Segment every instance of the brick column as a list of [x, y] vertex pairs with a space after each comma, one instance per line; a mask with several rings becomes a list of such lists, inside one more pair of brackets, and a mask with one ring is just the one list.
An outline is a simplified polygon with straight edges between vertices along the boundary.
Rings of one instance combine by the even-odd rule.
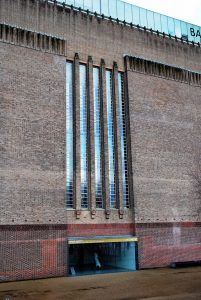
[[105, 63], [103, 59], [101, 60], [100, 71], [100, 105], [101, 125], [101, 145], [102, 165], [102, 172], [103, 196], [105, 209], [106, 213], [106, 217], [109, 218], [110, 205], [109, 200], [109, 171], [108, 150], [108, 143], [107, 122], [107, 109], [106, 88], [106, 80]]
[[93, 217], [96, 209], [95, 194], [95, 157], [94, 136], [94, 107], [93, 86], [93, 64], [92, 57], [89, 56], [88, 60], [87, 73], [87, 100], [88, 110], [87, 114], [88, 114], [87, 120], [88, 120], [87, 124], [88, 140], [88, 191], [89, 207], [91, 211]]
[[80, 86], [79, 65], [79, 57], [77, 53], [76, 52], [74, 60], [73, 77], [73, 84], [74, 84], [73, 88], [74, 96], [73, 100], [74, 104], [73, 103], [74, 113], [74, 126], [73, 130], [74, 148], [74, 198], [74, 202], [75, 200], [74, 206], [76, 210], [76, 216], [79, 217], [81, 208], [81, 202], [80, 181], [80, 174], [81, 170], [80, 159]]
[[119, 100], [118, 79], [118, 67], [116, 63], [114, 61], [113, 70], [113, 93], [114, 113], [114, 129], [115, 149], [115, 171], [116, 175], [115, 179], [116, 181], [116, 193], [117, 207], [120, 211], [120, 215], [122, 215], [124, 206], [123, 201], [123, 189], [122, 168], [122, 162], [121, 141], [121, 132], [120, 127]]
[[130, 208], [133, 209], [133, 218], [135, 223], [134, 199], [133, 180], [133, 172], [132, 161], [131, 142], [131, 138], [130, 121], [129, 102], [128, 82], [129, 68], [129, 58], [130, 57], [126, 56], [124, 62], [125, 69], [124, 84], [124, 96], [125, 102], [126, 120], [126, 127], [127, 147], [127, 159], [129, 163], [128, 164], [128, 176], [129, 194], [129, 198]]

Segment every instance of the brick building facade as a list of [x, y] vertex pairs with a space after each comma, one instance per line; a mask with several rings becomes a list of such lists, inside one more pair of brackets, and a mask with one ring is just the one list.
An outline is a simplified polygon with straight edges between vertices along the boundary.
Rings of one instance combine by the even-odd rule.
[[[0, 0], [0, 11], [1, 101], [1, 150], [0, 277], [1, 281], [60, 276], [66, 276], [71, 273], [69, 247], [81, 240], [93, 244], [93, 238], [101, 243], [130, 241], [135, 243], [136, 266], [143, 268], [161, 267], [177, 261], [201, 261], [201, 200], [198, 196], [192, 174], [196, 171], [201, 143], [201, 56], [200, 44], [189, 43], [167, 35], [122, 23], [51, 1], [33, 0]], [[67, 189], [67, 170], [72, 167], [72, 181]], [[81, 104], [85, 109], [85, 115], [80, 112]], [[107, 121], [110, 108], [112, 121]], [[99, 127], [96, 136], [95, 118]], [[97, 154], [96, 141], [101, 155]], [[66, 117], [71, 112], [71, 119]], [[97, 97], [98, 109], [95, 105]]]

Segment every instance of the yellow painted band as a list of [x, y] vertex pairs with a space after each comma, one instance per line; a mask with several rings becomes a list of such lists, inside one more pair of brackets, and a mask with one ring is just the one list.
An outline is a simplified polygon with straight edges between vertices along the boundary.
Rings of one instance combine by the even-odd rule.
[[138, 241], [137, 237], [130, 237], [126, 238], [111, 238], [95, 239], [80, 239], [70, 240], [69, 239], [68, 244], [72, 245], [79, 244], [86, 244], [103, 243], [109, 243], [126, 242], [136, 242]]

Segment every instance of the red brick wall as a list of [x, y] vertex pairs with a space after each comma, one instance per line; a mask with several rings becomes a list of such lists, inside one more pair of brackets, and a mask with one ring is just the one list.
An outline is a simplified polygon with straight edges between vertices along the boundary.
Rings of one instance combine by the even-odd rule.
[[0, 226], [0, 254], [1, 252], [0, 261], [0, 281], [6, 281], [30, 279], [50, 277], [63, 276], [67, 275], [67, 249], [66, 226], [56, 226], [52, 225], [42, 226], [26, 225], [28, 226]]
[[192, 261], [196, 261], [201, 260], [201, 223], [193, 223], [189, 222], [187, 223], [168, 223], [136, 224], [136, 233], [139, 240], [138, 245], [138, 250], [139, 268], [143, 268], [164, 267], [169, 265], [173, 262]]
[[134, 234], [134, 224], [115, 224], [81, 224], [77, 225], [73, 224], [65, 225], [18, 225], [0, 226], [0, 267], [0, 281], [8, 281], [32, 279], [63, 276], [67, 276], [67, 236], [83, 236], [106, 235], [121, 235]]
[[68, 224], [67, 227], [68, 236], [87, 236], [106, 235], [129, 235], [129, 234], [133, 235], [134, 233], [134, 224], [128, 224], [130, 223], [123, 224], [116, 223], [112, 224]]
[[134, 234], [135, 230], [138, 238], [138, 260], [140, 269], [145, 268], [162, 267], [170, 265], [172, 262], [187, 261], [196, 261], [201, 260], [201, 223], [192, 223], [138, 223], [135, 228], [133, 224], [90, 224], [48, 225], [6, 226], [1, 226], [0, 235], [0, 252], [1, 250], [0, 263], [1, 267], [0, 272], [0, 281], [8, 281], [63, 276], [67, 276], [67, 236], [83, 236], [106, 235], [121, 235]]

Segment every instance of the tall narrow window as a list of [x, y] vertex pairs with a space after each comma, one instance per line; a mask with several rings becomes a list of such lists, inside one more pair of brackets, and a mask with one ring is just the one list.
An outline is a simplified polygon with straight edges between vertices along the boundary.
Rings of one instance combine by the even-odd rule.
[[80, 156], [81, 162], [80, 160], [81, 166], [80, 182], [81, 186], [81, 208], [88, 208], [88, 180], [87, 176], [88, 170], [87, 165], [88, 167], [87, 156], [87, 99], [86, 78], [86, 66], [81, 64], [79, 68], [80, 72]]
[[73, 208], [73, 86], [72, 77], [73, 79], [72, 70], [72, 63], [67, 61], [66, 66], [66, 204], [67, 208]]
[[96, 208], [103, 208], [102, 187], [102, 180], [101, 159], [101, 142], [100, 121], [100, 90], [99, 85], [100, 87], [99, 76], [99, 69], [95, 67], [93, 69], [93, 83], [94, 103], [94, 137], [95, 157], [95, 190], [96, 204]]
[[119, 98], [119, 105], [120, 125], [121, 145], [121, 155], [122, 173], [122, 177], [123, 183], [122, 181], [123, 187], [123, 204], [125, 208], [129, 208], [129, 198], [128, 179], [128, 170], [127, 151], [126, 132], [126, 124], [125, 113], [124, 84], [124, 78], [122, 73], [118, 73], [118, 84], [119, 94], [118, 92]]
[[110, 207], [112, 208], [116, 208], [116, 202], [115, 181], [115, 163], [114, 134], [113, 109], [114, 110], [113, 106], [112, 89], [112, 72], [108, 70], [106, 72], [106, 88], [107, 108], [107, 114], [108, 142], [108, 150], [109, 170], [109, 193]]

